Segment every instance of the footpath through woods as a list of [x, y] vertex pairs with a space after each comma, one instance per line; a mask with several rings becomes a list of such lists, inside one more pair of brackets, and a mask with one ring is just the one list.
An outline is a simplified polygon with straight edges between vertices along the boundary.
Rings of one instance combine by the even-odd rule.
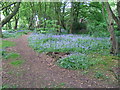
[[13, 66], [9, 64], [9, 60], [3, 60], [3, 76], [2, 74], [3, 81], [3, 85], [8, 85], [15, 86], [18, 88], [53, 88], [57, 87], [62, 88], [99, 88], [116, 87], [116, 85], [105, 83], [104, 81], [98, 80], [94, 78], [94, 79], [90, 77], [87, 75], [82, 74], [80, 70], [75, 70], [77, 71], [65, 69], [59, 67], [52, 62], [54, 62], [53, 58], [50, 57], [43, 53], [40, 53], [40, 54], [36, 52], [31, 48], [28, 45], [28, 41], [27, 39], [29, 35], [24, 35], [18, 38], [13, 39], [9, 39], [7, 40], [12, 41], [16, 43], [16, 46], [8, 48], [7, 47], [7, 51], [19, 53], [21, 57], [18, 59], [22, 59], [26, 61], [21, 65], [19, 66]]

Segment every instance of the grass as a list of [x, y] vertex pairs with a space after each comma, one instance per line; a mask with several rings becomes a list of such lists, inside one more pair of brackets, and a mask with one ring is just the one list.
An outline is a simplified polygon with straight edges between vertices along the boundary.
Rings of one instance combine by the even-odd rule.
[[65, 85], [65, 83], [61, 83], [59, 84], [54, 86], [54, 88], [63, 88]]
[[54, 88], [63, 88], [66, 84], [64, 82], [62, 83], [49, 85], [48, 87], [43, 87], [47, 90], [49, 86], [49, 88], [53, 88], [53, 89], [54, 90]]
[[22, 72], [18, 72], [11, 70], [12, 71], [8, 71], [7, 74], [12, 75], [20, 76], [24, 73]]
[[[120, 57], [114, 56], [107, 56], [99, 54], [98, 54], [94, 55], [94, 57], [94, 58], [99, 59], [97, 58], [102, 59], [97, 63], [99, 64], [96, 64], [88, 69], [88, 72], [92, 73], [92, 77], [95, 78], [93, 77], [100, 79], [107, 80], [109, 82], [113, 82], [114, 81], [112, 77], [113, 77], [113, 75], [110, 70], [111, 69], [118, 67], [118, 63], [120, 59]], [[93, 56], [93, 55], [92, 53], [90, 56]]]
[[3, 57], [6, 59], [16, 59], [20, 57], [21, 56], [17, 53], [9, 53], [5, 56]]
[[[13, 42], [6, 40], [2, 40], [2, 43], [0, 43], [0, 50], [1, 48], [0, 52], [3, 58], [7, 58], [7, 57], [9, 53], [4, 49], [10, 47], [15, 46], [15, 42]], [[11, 56], [13, 57], [17, 55], [15, 55], [15, 54]]]
[[5, 48], [15, 46], [15, 43], [7, 40], [3, 40], [2, 43], [2, 45], [0, 45], [0, 48]]
[[24, 63], [24, 60], [15, 60], [17, 61], [12, 61], [10, 64], [14, 66], [19, 66]]
[[2, 85], [2, 89], [0, 90], [6, 90], [8, 88], [17, 88], [17, 86], [16, 85], [12, 85], [4, 84], [6, 85]]

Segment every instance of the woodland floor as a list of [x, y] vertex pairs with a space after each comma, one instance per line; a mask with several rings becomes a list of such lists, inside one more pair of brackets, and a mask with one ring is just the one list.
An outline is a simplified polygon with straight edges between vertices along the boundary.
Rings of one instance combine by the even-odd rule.
[[[111, 88], [118, 87], [118, 86], [117, 82], [113, 84], [114, 83], [109, 83], [103, 80], [99, 80], [95, 78], [89, 77], [92, 75], [85, 75], [81, 73], [83, 71], [79, 70], [70, 70], [58, 67], [58, 66], [54, 64], [54, 58], [53, 58], [49, 56], [44, 53], [38, 53], [28, 46], [28, 42], [27, 39], [28, 35], [24, 35], [20, 37], [13, 39], [8, 39], [6, 40], [12, 41], [16, 43], [16, 46], [15, 46], [8, 48], [7, 47], [7, 51], [19, 53], [21, 56], [22, 57], [18, 58], [26, 61], [21, 65], [16, 67], [9, 64], [10, 60], [4, 60], [2, 61], [3, 73], [2, 72], [3, 85], [8, 85], [15, 86], [18, 88]], [[13, 72], [12, 74], [7, 72]]]

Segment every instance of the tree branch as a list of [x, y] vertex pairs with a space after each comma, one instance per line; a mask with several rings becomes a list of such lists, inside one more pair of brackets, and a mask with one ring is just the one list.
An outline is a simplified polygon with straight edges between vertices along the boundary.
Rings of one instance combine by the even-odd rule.
[[3, 9], [7, 9], [6, 8], [11, 6], [12, 5], [17, 3], [18, 2], [13, 2], [15, 3], [12, 3], [6, 6], [1, 8], [0, 11], [2, 11]]
[[6, 17], [0, 22], [2, 28], [7, 22], [9, 22], [14, 15], [16, 15], [16, 14], [19, 9], [20, 3], [22, 2], [17, 2], [17, 4], [14, 8], [13, 12]]

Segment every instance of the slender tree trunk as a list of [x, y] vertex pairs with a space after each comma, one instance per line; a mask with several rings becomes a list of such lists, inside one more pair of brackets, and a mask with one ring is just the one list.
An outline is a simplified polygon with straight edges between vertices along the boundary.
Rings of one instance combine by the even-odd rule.
[[114, 28], [113, 24], [114, 26], [113, 21], [111, 10], [108, 2], [105, 2], [106, 8], [108, 15], [108, 29], [110, 30], [108, 30], [110, 33], [110, 38], [112, 46], [111, 47], [111, 54], [115, 55], [118, 54], [118, 43], [116, 39], [116, 36], [114, 32]]
[[79, 26], [75, 24], [78, 24], [78, 21], [79, 9], [80, 2], [71, 2], [71, 20], [70, 18], [71, 22], [70, 29], [70, 33], [77, 33], [78, 31], [76, 28]]
[[11, 22], [10, 20], [8, 23], [8, 29], [12, 29]]
[[64, 23], [64, 19], [65, 9], [66, 3], [65, 1], [63, 8], [62, 20], [61, 21], [62, 26], [66, 31], [65, 21]]
[[45, 4], [44, 15], [44, 32], [46, 29], [46, 2]]
[[[29, 19], [29, 28], [27, 29], [32, 30], [33, 30], [33, 23], [34, 19], [33, 21], [34, 16], [32, 15]], [[33, 13], [32, 12], [32, 14], [33, 14]]]
[[73, 2], [71, 2], [71, 7], [70, 20], [71, 24], [70, 25], [70, 32], [68, 33], [73, 33]]
[[[0, 23], [0, 38], [2, 38], [2, 27]], [[1, 22], [1, 18], [0, 16], [0, 20]], [[0, 13], [1, 15], [1, 11]]]
[[35, 26], [35, 22], [34, 18], [36, 13], [35, 14], [35, 10], [34, 5], [35, 7], [34, 3], [30, 2], [31, 10], [32, 8], [32, 13], [29, 20], [30, 20], [29, 25], [29, 30], [34, 30]]
[[105, 22], [108, 24], [106, 15], [104, 2], [102, 2], [102, 12]]
[[117, 4], [117, 6], [118, 18], [120, 21], [120, 1], [118, 1]]
[[[120, 1], [117, 2], [117, 6], [118, 18], [120, 22]], [[118, 53], [120, 56], [120, 36], [118, 36]], [[120, 31], [120, 27], [119, 25], [119, 29]]]
[[62, 27], [61, 18], [61, 11], [60, 6], [61, 8], [61, 3], [57, 3], [56, 1], [55, 6], [55, 14], [56, 12], [58, 23], [56, 24], [60, 26], [60, 28], [59, 26], [57, 31], [59, 35], [61, 33], [61, 25]]
[[20, 16], [16, 17], [15, 18], [15, 24], [14, 28], [16, 31], [17, 28], [19, 17]]

